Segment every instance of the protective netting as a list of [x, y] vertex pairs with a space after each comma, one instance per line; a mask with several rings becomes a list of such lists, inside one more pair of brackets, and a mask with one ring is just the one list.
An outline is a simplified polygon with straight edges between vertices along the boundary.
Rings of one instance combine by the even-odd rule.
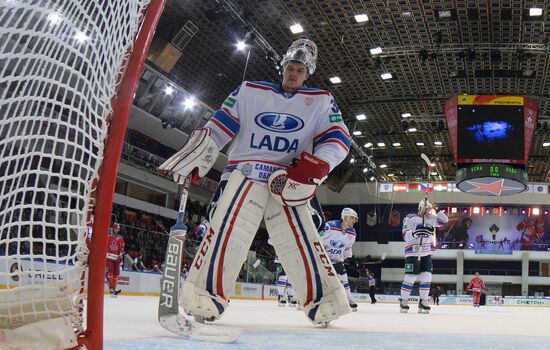
[[87, 253], [87, 214], [93, 189], [102, 161], [112, 107], [112, 103], [148, 0], [0, 0], [0, 289], [0, 329], [10, 329], [47, 319], [62, 317], [69, 318], [77, 329], [81, 323], [80, 304], [83, 298], [82, 285]]

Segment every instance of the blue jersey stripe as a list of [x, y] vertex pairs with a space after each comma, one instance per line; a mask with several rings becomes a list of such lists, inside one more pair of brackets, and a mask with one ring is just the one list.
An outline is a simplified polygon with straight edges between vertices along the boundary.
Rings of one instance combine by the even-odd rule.
[[230, 116], [224, 111], [222, 110], [217, 110], [211, 118], [216, 120], [219, 122], [233, 133], [234, 135], [237, 134], [240, 128], [240, 123]]
[[314, 141], [314, 147], [315, 147], [329, 140], [330, 139], [336, 139], [340, 141], [349, 149], [350, 145], [350, 140], [342, 131], [338, 130], [334, 130], [324, 135], [318, 139]]

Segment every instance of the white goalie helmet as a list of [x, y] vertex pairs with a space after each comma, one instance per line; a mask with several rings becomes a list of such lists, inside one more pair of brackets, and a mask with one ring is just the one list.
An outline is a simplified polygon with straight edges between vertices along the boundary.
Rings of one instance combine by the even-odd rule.
[[424, 211], [426, 209], [433, 209], [433, 205], [430, 201], [426, 199], [422, 199], [419, 203], [418, 207], [418, 211], [419, 213]]
[[350, 208], [347, 207], [343, 209], [341, 215], [341, 219], [343, 220], [347, 217], [352, 217], [356, 219], [358, 219], [358, 215], [356, 211]]
[[285, 68], [284, 67], [286, 63], [290, 61], [294, 61], [299, 62], [305, 64], [308, 68], [309, 74], [313, 74], [316, 68], [316, 63], [318, 55], [317, 45], [312, 41], [308, 39], [302, 38], [294, 41], [288, 49], [281, 62], [281, 67]]

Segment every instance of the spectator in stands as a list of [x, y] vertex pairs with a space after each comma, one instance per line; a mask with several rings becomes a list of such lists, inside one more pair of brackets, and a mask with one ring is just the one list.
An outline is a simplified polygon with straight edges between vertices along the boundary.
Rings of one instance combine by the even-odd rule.
[[139, 254], [134, 259], [132, 266], [132, 270], [137, 271], [145, 271], [146, 269], [145, 265], [143, 263], [142, 256], [143, 255]]

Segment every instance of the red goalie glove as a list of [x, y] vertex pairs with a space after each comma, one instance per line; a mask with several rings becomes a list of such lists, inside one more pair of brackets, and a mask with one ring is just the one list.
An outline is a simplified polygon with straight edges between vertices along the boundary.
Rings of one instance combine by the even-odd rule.
[[314, 196], [316, 188], [325, 180], [330, 170], [330, 166], [324, 161], [306, 152], [302, 152], [300, 158], [293, 167], [289, 167], [288, 170], [276, 170], [270, 177], [268, 182], [271, 193], [280, 204], [290, 206], [296, 206], [305, 204]]

